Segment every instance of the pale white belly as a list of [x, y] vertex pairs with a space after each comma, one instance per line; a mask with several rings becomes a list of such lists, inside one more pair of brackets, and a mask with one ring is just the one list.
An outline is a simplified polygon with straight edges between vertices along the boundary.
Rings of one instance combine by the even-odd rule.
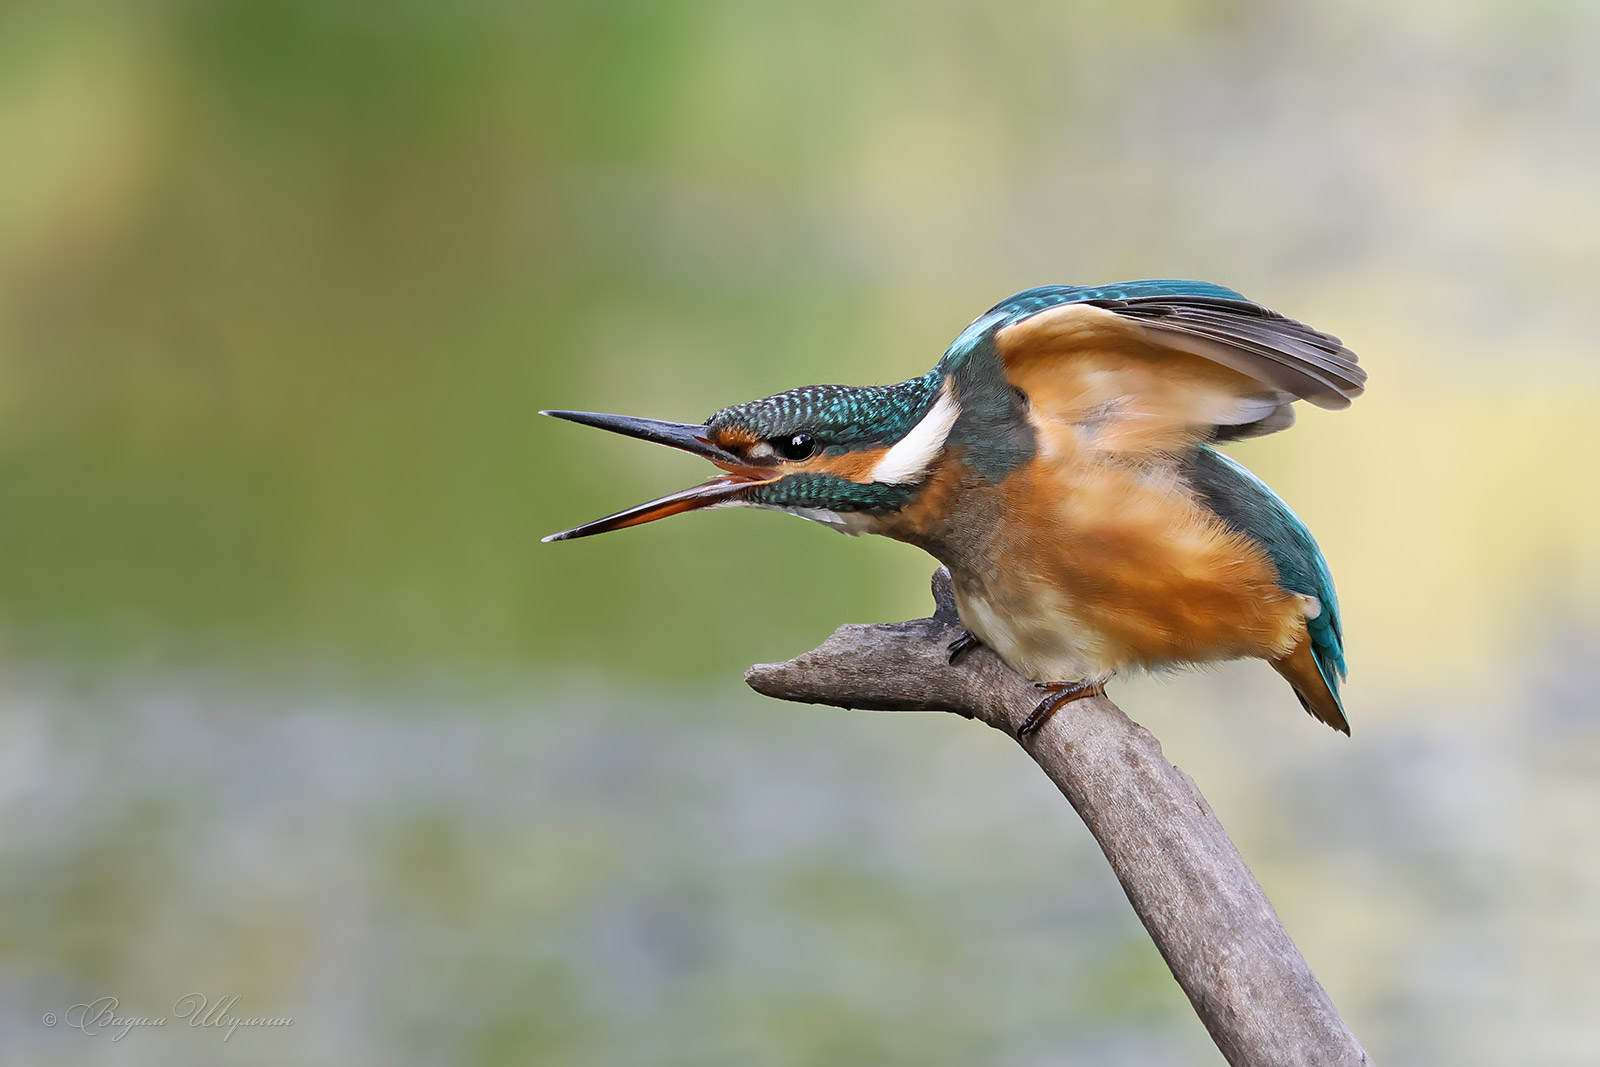
[[956, 581], [954, 590], [958, 614], [965, 628], [1015, 670], [1034, 681], [1067, 682], [1108, 678], [1115, 668], [1102, 641], [1091, 630], [1069, 596], [1044, 586], [1032, 586], [1035, 595], [1026, 599], [1002, 598], [975, 582]]

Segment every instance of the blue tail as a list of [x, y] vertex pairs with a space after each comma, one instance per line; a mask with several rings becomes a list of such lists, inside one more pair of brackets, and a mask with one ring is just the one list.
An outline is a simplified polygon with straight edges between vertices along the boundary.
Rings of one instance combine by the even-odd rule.
[[[1202, 501], [1229, 526], [1258, 542], [1268, 553], [1278, 571], [1280, 584], [1290, 591], [1315, 597], [1323, 608], [1316, 617], [1307, 619], [1311, 658], [1326, 690], [1326, 706], [1318, 708], [1320, 694], [1306, 692], [1294, 677], [1290, 677], [1303, 706], [1314, 715], [1347, 734], [1349, 730], [1340, 695], [1340, 683], [1347, 675], [1337, 594], [1327, 562], [1306, 524], [1263, 482], [1241, 464], [1204, 445], [1197, 452], [1189, 476]], [[1292, 671], [1278, 667], [1288, 678]]]

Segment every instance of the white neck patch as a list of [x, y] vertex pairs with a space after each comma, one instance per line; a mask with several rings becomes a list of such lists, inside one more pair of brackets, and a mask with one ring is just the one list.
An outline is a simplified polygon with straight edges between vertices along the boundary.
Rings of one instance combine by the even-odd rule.
[[887, 451], [874, 467], [870, 476], [874, 483], [903, 484], [918, 481], [939, 453], [961, 412], [960, 402], [955, 399], [951, 382], [947, 379], [943, 384], [938, 398], [923, 418], [899, 441]]

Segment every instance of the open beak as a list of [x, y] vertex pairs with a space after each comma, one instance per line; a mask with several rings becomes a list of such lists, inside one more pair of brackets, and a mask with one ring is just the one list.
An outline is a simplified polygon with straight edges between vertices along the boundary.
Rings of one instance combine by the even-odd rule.
[[544, 542], [565, 540], [618, 530], [734, 499], [751, 487], [776, 481], [781, 476], [770, 468], [754, 467], [712, 443], [706, 426], [673, 423], [620, 415], [552, 410], [542, 414], [665, 445], [709, 459], [727, 472], [710, 481], [544, 538]]

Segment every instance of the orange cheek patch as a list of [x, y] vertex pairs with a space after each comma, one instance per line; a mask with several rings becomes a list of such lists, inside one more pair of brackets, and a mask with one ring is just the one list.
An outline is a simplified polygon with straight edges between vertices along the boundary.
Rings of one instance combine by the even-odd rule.
[[807, 461], [785, 465], [785, 473], [820, 473], [832, 475], [863, 484], [873, 481], [872, 472], [888, 451], [887, 446], [848, 452], [838, 456], [820, 455]]

